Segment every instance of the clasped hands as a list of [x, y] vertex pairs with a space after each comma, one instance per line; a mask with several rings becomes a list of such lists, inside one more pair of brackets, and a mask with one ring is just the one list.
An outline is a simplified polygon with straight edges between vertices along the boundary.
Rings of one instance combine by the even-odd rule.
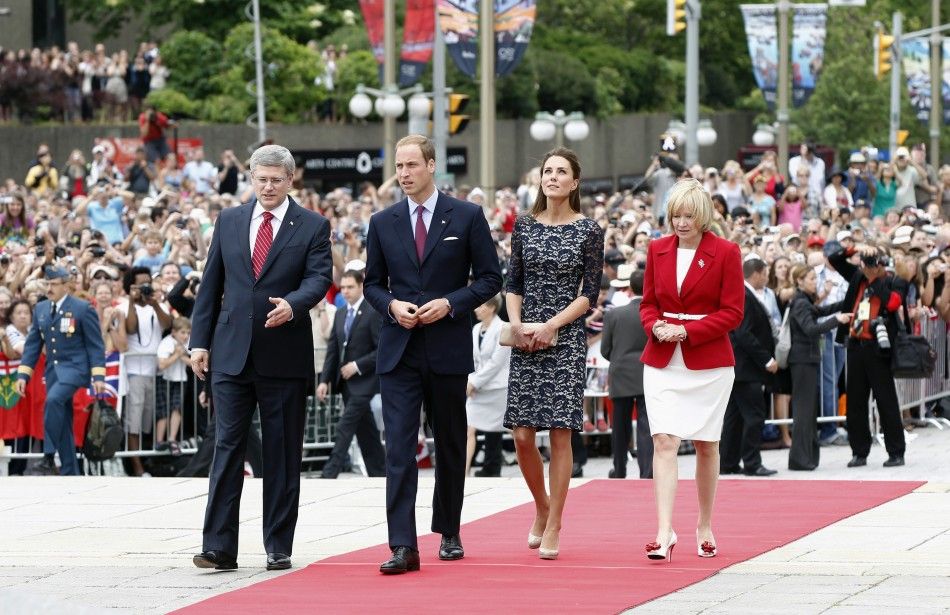
[[411, 330], [417, 326], [430, 324], [443, 318], [449, 314], [451, 308], [448, 300], [444, 298], [436, 298], [419, 307], [409, 302], [394, 300], [390, 303], [390, 312], [393, 318], [403, 327]]
[[515, 347], [522, 351], [532, 352], [551, 347], [558, 329], [548, 322], [544, 322], [530, 328], [525, 328], [524, 323], [512, 324], [513, 332], [515, 333], [517, 342]]
[[685, 326], [671, 324], [663, 320], [657, 320], [652, 327], [652, 334], [661, 342], [669, 342], [673, 343], [685, 341], [687, 334]]

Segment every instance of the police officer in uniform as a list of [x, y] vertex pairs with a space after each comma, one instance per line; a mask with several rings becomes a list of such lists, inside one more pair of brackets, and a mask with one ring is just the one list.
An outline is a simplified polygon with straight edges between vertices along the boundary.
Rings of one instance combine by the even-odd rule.
[[[32, 325], [27, 337], [16, 383], [17, 393], [22, 396], [45, 343], [46, 357], [45, 381], [47, 394], [44, 411], [44, 455], [43, 468], [47, 474], [80, 475], [73, 438], [73, 397], [76, 390], [89, 384], [91, 376], [95, 393], [104, 393], [105, 362], [104, 344], [96, 311], [86, 302], [70, 295], [70, 274], [64, 269], [50, 265], [44, 272], [49, 284], [48, 299], [37, 304], [34, 310]], [[58, 450], [61, 461], [61, 471], [57, 472], [53, 457]]]

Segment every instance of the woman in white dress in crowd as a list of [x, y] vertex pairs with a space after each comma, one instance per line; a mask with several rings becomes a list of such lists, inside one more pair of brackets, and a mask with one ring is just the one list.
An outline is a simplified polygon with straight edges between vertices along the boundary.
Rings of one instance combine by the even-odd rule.
[[741, 323], [744, 303], [744, 287], [739, 246], [709, 232], [713, 214], [712, 200], [696, 179], [680, 180], [669, 192], [666, 217], [673, 233], [649, 244], [640, 317], [649, 339], [640, 359], [644, 364], [644, 390], [654, 444], [654, 485], [658, 526], [655, 540], [645, 547], [649, 559], [667, 560], [678, 540], [672, 526], [673, 508], [678, 479], [677, 453], [682, 439], [692, 440], [696, 450], [696, 483], [700, 510], [696, 528], [697, 554], [701, 557], [714, 557], [718, 551], [712, 528], [712, 517], [719, 472], [719, 445], [724, 415], [734, 379], [734, 357], [728, 333]]
[[468, 376], [466, 409], [468, 424], [468, 433], [466, 475], [469, 474], [476, 447], [476, 431], [484, 432], [485, 457], [482, 470], [476, 472], [476, 476], [500, 476], [502, 461], [501, 440], [505, 430], [503, 423], [507, 400], [511, 348], [499, 344], [503, 321], [497, 316], [501, 306], [501, 296], [497, 295], [474, 310], [479, 322], [473, 329], [473, 348], [475, 371]]

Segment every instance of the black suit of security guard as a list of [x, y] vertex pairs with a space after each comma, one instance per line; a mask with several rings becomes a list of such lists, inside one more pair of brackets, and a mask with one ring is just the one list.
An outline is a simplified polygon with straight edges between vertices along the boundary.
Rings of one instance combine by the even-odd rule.
[[[609, 392], [613, 405], [612, 442], [614, 466], [609, 476], [613, 478], [625, 478], [628, 446], [631, 436], [632, 410], [635, 402], [637, 409], [636, 444], [640, 478], [652, 478], [653, 446], [643, 388], [643, 366], [640, 356], [647, 343], [647, 337], [640, 320], [640, 297], [636, 296], [628, 305], [613, 308], [605, 315], [601, 349], [601, 353], [609, 362]], [[632, 295], [641, 295], [643, 287], [643, 271], [634, 271], [626, 275], [630, 278], [626, 286], [632, 287]], [[623, 288], [623, 269], [629, 265], [621, 265], [617, 280], [612, 282], [612, 286]]]
[[[773, 379], [769, 369], [775, 365], [775, 342], [768, 312], [746, 283], [743, 319], [738, 328], [730, 333], [735, 359], [735, 381], [724, 418], [722, 437], [720, 447], [720, 465], [722, 473], [738, 473], [741, 457], [744, 473], [752, 475], [767, 475], [776, 473], [762, 466], [760, 449], [762, 429], [767, 415], [763, 387], [771, 383]], [[744, 263], [744, 268], [756, 275], [767, 275], [767, 268], [762, 260]], [[757, 263], [761, 263], [763, 273], [753, 271]]]
[[352, 438], [356, 435], [367, 471], [370, 476], [385, 476], [385, 452], [380, 439], [380, 435], [370, 408], [370, 401], [379, 391], [379, 380], [376, 374], [376, 364], [381, 318], [362, 298], [362, 274], [358, 272], [345, 272], [341, 284], [346, 292], [351, 286], [359, 298], [337, 310], [328, 343], [326, 356], [317, 393], [321, 399], [330, 391], [340, 391], [343, 397], [344, 410], [336, 426], [334, 447], [322, 473], [322, 478], [335, 478], [343, 468]]

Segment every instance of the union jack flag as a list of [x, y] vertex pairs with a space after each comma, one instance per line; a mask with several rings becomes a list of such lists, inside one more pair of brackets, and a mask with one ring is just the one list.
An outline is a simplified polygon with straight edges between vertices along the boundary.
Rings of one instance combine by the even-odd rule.
[[[117, 350], [106, 356], [105, 361], [106, 376], [105, 374], [105, 389], [104, 398], [110, 400], [114, 403], [119, 397], [120, 375], [120, 354]], [[95, 398], [95, 393], [91, 386], [87, 390], [89, 396]]]

